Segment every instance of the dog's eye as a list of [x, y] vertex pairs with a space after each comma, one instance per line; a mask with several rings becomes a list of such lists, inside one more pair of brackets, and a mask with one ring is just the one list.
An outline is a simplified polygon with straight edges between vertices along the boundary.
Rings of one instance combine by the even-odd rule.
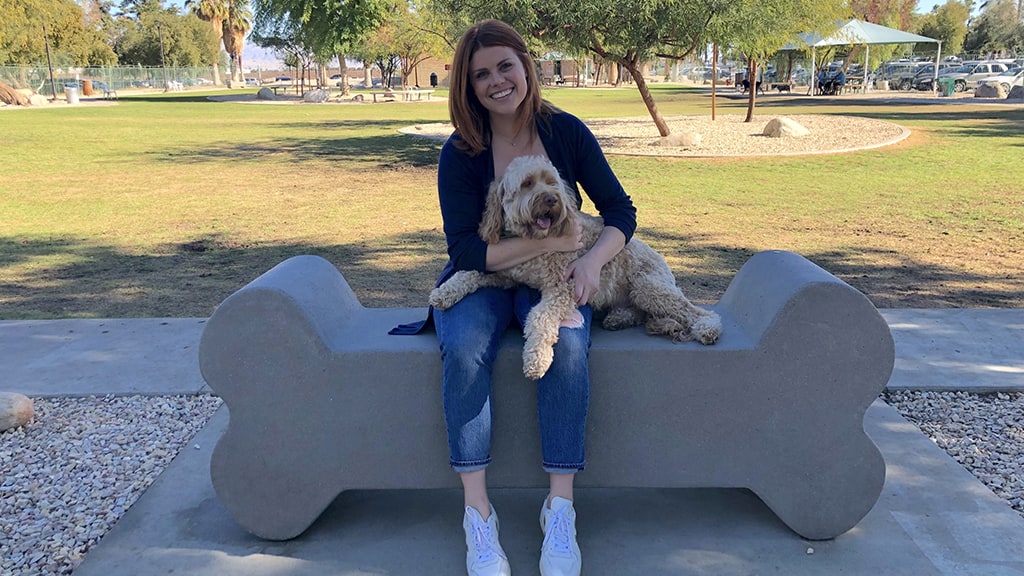
[[531, 177], [527, 177], [523, 182], [522, 186], [525, 188], [532, 188], [534, 185], [534, 179]]
[[546, 184], [549, 186], [553, 186], [552, 187], [557, 185], [557, 181], [556, 179], [552, 177], [548, 177], [546, 180]]

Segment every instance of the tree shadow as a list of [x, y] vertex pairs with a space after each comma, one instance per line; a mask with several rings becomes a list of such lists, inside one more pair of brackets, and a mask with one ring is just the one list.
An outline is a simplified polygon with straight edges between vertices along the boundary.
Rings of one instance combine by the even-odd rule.
[[[836, 249], [804, 252], [793, 250], [863, 293], [879, 308], [971, 308], [975, 307], [1018, 308], [1024, 305], [1024, 276], [981, 274], [962, 269], [923, 262], [904, 254], [894, 255], [891, 251], [857, 246]], [[742, 246], [729, 246], [717, 243], [708, 235], [684, 234], [658, 229], [639, 230], [637, 235], [668, 258], [676, 258], [695, 263], [686, 270], [674, 269], [677, 283], [691, 299], [706, 303], [714, 302], [721, 298], [736, 273], [758, 250]]]
[[317, 159], [357, 159], [363, 161], [371, 161], [383, 166], [407, 165], [417, 167], [431, 167], [437, 165], [442, 143], [436, 140], [408, 136], [397, 133], [386, 135], [314, 138], [286, 137], [263, 142], [229, 142], [197, 148], [180, 149], [175, 151], [157, 150], [148, 153], [154, 162], [196, 164], [228, 162], [241, 164], [250, 163], [257, 164], [265, 162], [269, 156], [290, 162], [299, 162]]
[[[349, 244], [283, 243], [269, 244], [238, 242], [225, 235], [212, 234], [189, 236], [181, 242], [160, 246], [146, 254], [129, 253], [114, 246], [98, 244], [86, 238], [67, 238], [39, 241], [16, 237], [0, 238], [0, 269], [8, 269], [32, 259], [60, 262], [35, 269], [29, 281], [0, 280], [5, 305], [1, 319], [80, 317], [206, 317], [229, 295], [288, 257], [305, 254], [319, 255], [336, 265], [366, 307], [422, 307], [446, 259], [443, 234], [437, 229], [421, 229]], [[902, 254], [894, 264], [891, 252], [851, 247], [803, 253], [805, 257], [867, 295], [878, 308], [1017, 307], [1024, 305], [1024, 278], [995, 277], [919, 261]], [[738, 270], [757, 250], [748, 247], [723, 245], [707, 235], [685, 234], [659, 229], [644, 229], [637, 234], [672, 261], [688, 262], [674, 269], [678, 285], [696, 302], [711, 303], [719, 300]]]

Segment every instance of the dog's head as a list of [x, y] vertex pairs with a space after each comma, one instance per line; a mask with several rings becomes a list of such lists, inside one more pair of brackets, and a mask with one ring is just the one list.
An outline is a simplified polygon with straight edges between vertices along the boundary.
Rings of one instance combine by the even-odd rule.
[[498, 242], [503, 232], [518, 237], [540, 239], [549, 236], [562, 236], [572, 233], [578, 208], [573, 197], [567, 190], [556, 169], [550, 161], [540, 156], [517, 157], [509, 164], [503, 177], [491, 184], [483, 217], [478, 232], [484, 241], [490, 244]]

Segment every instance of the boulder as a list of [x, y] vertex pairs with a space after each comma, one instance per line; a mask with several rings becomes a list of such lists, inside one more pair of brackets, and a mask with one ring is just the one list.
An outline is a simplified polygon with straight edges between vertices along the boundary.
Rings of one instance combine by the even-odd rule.
[[5, 83], [0, 80], [0, 101], [7, 104], [24, 106], [29, 105], [29, 98], [20, 91]]
[[767, 123], [762, 133], [765, 136], [773, 138], [792, 137], [800, 137], [810, 134], [809, 130], [794, 120], [786, 117], [778, 117], [771, 120]]
[[303, 94], [303, 101], [309, 103], [321, 103], [326, 102], [329, 98], [329, 93], [322, 89], [314, 89]]
[[21, 394], [10, 392], [0, 392], [0, 431], [22, 426], [28, 423], [32, 418], [34, 414], [33, 404], [31, 399]]
[[1016, 85], [1011, 88], [1011, 89], [1007, 97], [1008, 99], [1015, 100], [1024, 100], [1024, 86]]
[[272, 90], [266, 87], [261, 87], [256, 95], [257, 99], [262, 100], [276, 100], [276, 96]]
[[32, 106], [45, 106], [49, 104], [49, 100], [46, 96], [39, 94], [33, 94], [29, 99], [29, 104]]
[[1006, 92], [1000, 84], [984, 83], [978, 85], [973, 95], [978, 98], [986, 98], [1005, 99], [1007, 96]]
[[690, 132], [680, 132], [671, 134], [656, 141], [656, 145], [663, 146], [669, 146], [687, 148], [694, 148], [700, 146], [702, 139], [700, 133]]

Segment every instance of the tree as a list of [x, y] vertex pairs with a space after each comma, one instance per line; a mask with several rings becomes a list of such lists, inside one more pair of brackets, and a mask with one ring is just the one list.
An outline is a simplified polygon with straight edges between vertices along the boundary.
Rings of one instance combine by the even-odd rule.
[[0, 0], [0, 64], [38, 65], [46, 61], [46, 45], [43, 34], [43, 25], [46, 25], [52, 54], [55, 61], [67, 65], [107, 65], [116, 63], [118, 57], [107, 44], [97, 25], [92, 24], [87, 27], [84, 10], [72, 0]]
[[172, 66], [210, 66], [219, 59], [219, 51], [216, 37], [206, 24], [193, 14], [179, 14], [177, 7], [164, 8], [159, 0], [142, 0], [122, 4], [123, 14], [119, 19], [120, 32], [115, 42], [114, 48], [122, 64], [157, 66], [165, 64]]
[[957, 0], [948, 0], [945, 4], [935, 7], [932, 12], [922, 16], [918, 24], [918, 34], [942, 41], [943, 51], [950, 54], [958, 54], [963, 47], [964, 41], [967, 34], [967, 23], [970, 16], [969, 8], [964, 3]]
[[999, 53], [1008, 52], [1019, 52], [1024, 51], [1024, 26], [1017, 16], [1018, 8], [1013, 0], [991, 0], [982, 4], [981, 14], [972, 23], [964, 42], [964, 51], [969, 52]]
[[630, 73], [645, 104], [661, 136], [669, 136], [670, 129], [659, 111], [642, 73], [642, 64], [656, 57], [683, 59], [707, 42], [707, 25], [716, 14], [726, 9], [731, 0], [532, 0], [474, 7], [459, 0], [434, 0], [445, 12], [460, 15], [459, 19], [473, 21], [493, 17], [502, 19], [517, 28], [538, 52], [543, 48], [559, 50], [571, 54], [589, 53], [620, 65]]
[[[337, 55], [344, 76], [345, 56], [366, 34], [375, 29], [383, 22], [392, 0], [253, 0], [254, 14], [254, 28], [265, 33], [275, 29], [285, 22], [290, 22], [296, 39], [301, 39], [303, 46], [314, 54], [321, 63]], [[343, 90], [348, 88], [343, 82]]]
[[253, 15], [248, 0], [227, 0], [228, 4], [227, 16], [222, 23], [222, 36], [225, 49], [229, 56], [230, 74], [233, 81], [238, 82], [243, 82], [242, 59], [245, 35], [251, 30]]
[[[228, 18], [228, 6], [226, 0], [186, 0], [185, 5], [201, 20], [210, 24], [212, 32], [216, 38], [218, 49], [223, 40], [223, 22]], [[214, 84], [218, 85], [222, 84], [219, 66], [219, 57], [213, 63]]]
[[750, 86], [746, 122], [752, 122], [756, 99], [756, 83], [759, 68], [772, 55], [803, 32], [818, 32], [835, 29], [837, 21], [847, 15], [845, 3], [841, 0], [734, 0], [727, 10], [723, 10], [713, 18], [710, 28], [712, 39], [736, 48], [744, 55], [747, 63], [747, 76], [750, 80]]

